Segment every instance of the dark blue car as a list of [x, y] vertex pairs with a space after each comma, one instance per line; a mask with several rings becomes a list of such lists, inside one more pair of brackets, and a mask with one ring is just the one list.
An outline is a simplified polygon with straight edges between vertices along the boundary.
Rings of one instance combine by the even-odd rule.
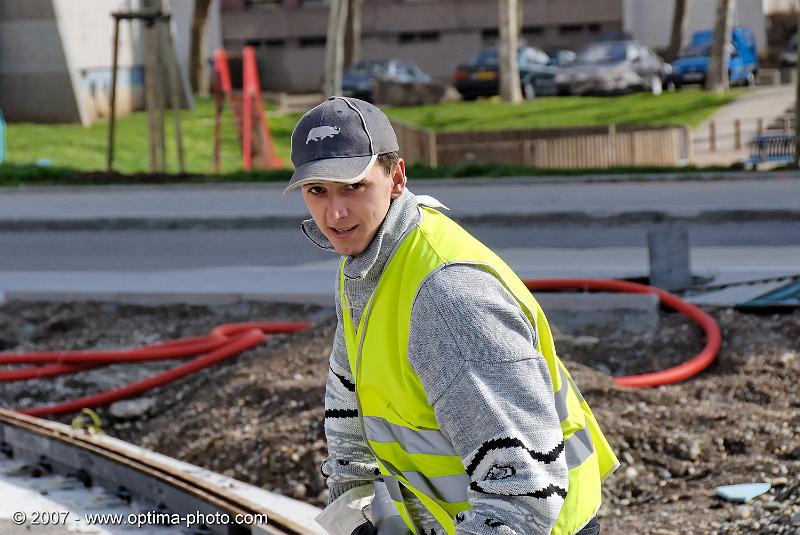
[[[693, 35], [690, 44], [680, 53], [680, 58], [673, 62], [673, 68], [671, 80], [676, 88], [691, 84], [699, 84], [704, 85], [709, 66], [713, 36], [713, 30], [698, 31]], [[748, 28], [737, 27], [732, 30], [731, 41], [728, 45], [729, 60], [728, 65], [729, 80], [732, 85], [754, 85], [758, 70], [758, 63], [755, 39], [752, 31]]]
[[[453, 75], [453, 84], [465, 100], [475, 100], [477, 97], [499, 95], [499, 53], [497, 48], [489, 48], [481, 51], [473, 56], [467, 61], [459, 65]], [[522, 95], [527, 100], [539, 95], [556, 95], [555, 79], [556, 67], [548, 65], [550, 59], [548, 55], [535, 47], [524, 46], [518, 48], [518, 65]]]

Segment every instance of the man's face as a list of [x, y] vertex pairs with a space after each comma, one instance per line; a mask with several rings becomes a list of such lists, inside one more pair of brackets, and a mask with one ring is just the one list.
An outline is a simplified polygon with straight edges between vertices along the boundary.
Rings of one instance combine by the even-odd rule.
[[391, 199], [397, 198], [402, 194], [405, 184], [405, 174], [404, 163], [401, 158], [390, 177], [377, 163], [372, 167], [363, 180], [355, 184], [343, 184], [332, 182], [309, 183], [302, 186], [303, 198], [314, 221], [340, 254], [348, 256], [355, 256], [363, 252], [373, 240], [388, 211]]

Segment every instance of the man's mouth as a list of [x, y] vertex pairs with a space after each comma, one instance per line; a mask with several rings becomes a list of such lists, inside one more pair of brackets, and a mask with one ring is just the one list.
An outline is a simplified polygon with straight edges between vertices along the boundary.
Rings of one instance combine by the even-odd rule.
[[347, 235], [353, 231], [358, 225], [354, 225], [349, 227], [330, 227], [334, 234], [338, 237], [342, 237]]

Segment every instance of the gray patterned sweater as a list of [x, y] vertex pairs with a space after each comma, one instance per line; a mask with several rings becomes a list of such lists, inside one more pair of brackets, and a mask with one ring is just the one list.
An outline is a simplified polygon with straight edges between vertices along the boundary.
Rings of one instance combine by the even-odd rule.
[[[408, 359], [424, 386], [441, 430], [454, 446], [474, 484], [467, 494], [472, 509], [456, 517], [457, 535], [500, 535], [549, 533], [561, 509], [569, 481], [560, 425], [553, 401], [552, 387], [544, 358], [534, 350], [536, 333], [510, 293], [488, 272], [469, 266], [446, 266], [427, 279], [413, 304]], [[339, 320], [332, 349], [325, 401], [325, 427], [329, 456], [322, 466], [332, 501], [351, 488], [374, 483], [377, 466], [359, 426], [353, 379], [344, 342], [337, 280], [336, 307]], [[345, 258], [345, 289], [356, 325], [394, 247], [421, 218], [417, 197], [407, 190], [391, 203], [387, 216], [372, 243], [358, 256]], [[445, 534], [444, 530], [411, 493], [402, 489], [413, 520], [422, 534]], [[334, 249], [311, 219], [303, 222], [303, 231], [318, 247]], [[539, 461], [548, 453], [561, 452], [551, 461]]]

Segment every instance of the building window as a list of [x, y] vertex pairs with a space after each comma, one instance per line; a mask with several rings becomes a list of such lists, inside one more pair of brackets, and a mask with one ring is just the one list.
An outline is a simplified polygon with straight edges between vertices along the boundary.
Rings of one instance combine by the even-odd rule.
[[497, 28], [486, 28], [481, 31], [481, 36], [482, 42], [484, 46], [491, 46], [495, 45], [499, 37], [499, 33]]
[[406, 44], [414, 42], [414, 40], [415, 34], [411, 32], [401, 32], [398, 36], [398, 42], [401, 44]]
[[255, 5], [265, 5], [280, 6], [283, 4], [283, 0], [244, 0], [244, 4], [246, 8], [251, 7]]
[[303, 48], [324, 47], [326, 43], [326, 36], [309, 36], [299, 38], [299, 47]]
[[423, 31], [419, 32], [402, 32], [398, 34], [398, 43], [403, 44], [433, 42], [438, 42], [440, 39], [440, 32], [436, 31]]
[[434, 31], [422, 31], [424, 32], [419, 32], [418, 37], [419, 42], [438, 42], [440, 39], [440, 32]]
[[598, 33], [602, 30], [601, 24], [595, 23], [590, 23], [592, 24], [588, 24], [587, 28], [590, 33]]
[[544, 28], [541, 26], [527, 26], [522, 28], [522, 34], [529, 35], [540, 35], [544, 33]]
[[256, 47], [262, 46], [270, 48], [284, 48], [286, 43], [285, 39], [278, 39], [274, 38], [272, 39], [249, 39], [245, 40], [245, 46], [249, 46]]
[[559, 32], [561, 35], [570, 34], [581, 33], [583, 30], [583, 25], [577, 24], [567, 24], [559, 26]]

